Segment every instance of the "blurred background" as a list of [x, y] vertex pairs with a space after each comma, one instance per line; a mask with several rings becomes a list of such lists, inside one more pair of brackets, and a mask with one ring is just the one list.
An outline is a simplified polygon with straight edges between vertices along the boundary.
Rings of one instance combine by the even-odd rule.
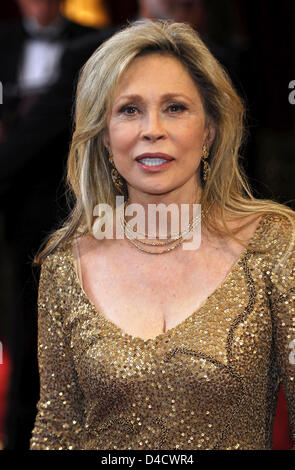
[[[0, 345], [0, 449], [27, 449], [35, 418], [39, 391], [39, 382], [37, 358], [37, 299], [39, 270], [32, 267], [32, 259], [47, 234], [56, 228], [69, 212], [72, 203], [66, 198], [63, 180], [72, 127], [73, 98], [79, 69], [98, 46], [126, 22], [141, 18], [166, 18], [189, 23], [197, 30], [212, 52], [226, 69], [245, 103], [247, 111], [247, 140], [241, 150], [241, 162], [248, 176], [256, 197], [270, 198], [284, 203], [295, 209], [295, 132], [295, 105], [289, 95], [292, 91], [288, 84], [295, 79], [294, 53], [295, 47], [294, 21], [295, 17], [295, 1], [287, 0], [278, 2], [235, 0], [102, 0], [2, 0], [0, 15], [0, 78], [4, 93], [0, 98]], [[291, 445], [284, 391], [281, 387], [275, 421], [273, 449], [289, 449]]]

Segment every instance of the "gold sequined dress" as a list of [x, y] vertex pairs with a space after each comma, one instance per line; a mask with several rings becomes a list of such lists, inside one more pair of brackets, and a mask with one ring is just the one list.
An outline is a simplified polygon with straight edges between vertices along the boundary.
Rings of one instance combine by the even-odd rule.
[[[139, 450], [258, 449], [272, 449], [272, 429], [278, 390], [281, 381], [286, 395], [293, 441], [295, 441], [295, 249], [290, 246], [291, 226], [286, 217], [279, 215], [264, 215], [247, 247], [222, 284], [212, 293], [201, 307], [178, 325], [153, 339], [144, 340], [127, 334], [96, 310], [83, 291], [77, 277], [71, 243], [64, 243], [46, 258], [42, 266], [39, 288], [39, 340], [38, 353], [41, 387], [36, 420], [31, 439], [31, 449], [102, 449]], [[288, 247], [290, 254], [284, 265], [277, 269]], [[264, 254], [260, 248], [267, 248], [268, 252]]]

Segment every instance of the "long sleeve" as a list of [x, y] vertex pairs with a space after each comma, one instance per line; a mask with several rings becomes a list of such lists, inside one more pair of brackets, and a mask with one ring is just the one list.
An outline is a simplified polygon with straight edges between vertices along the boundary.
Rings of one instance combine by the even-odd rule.
[[[275, 269], [271, 276], [272, 280], [272, 295], [271, 300], [274, 331], [274, 338], [277, 361], [281, 382], [286, 396], [293, 447], [295, 451], [295, 251], [293, 246], [287, 259], [282, 266], [277, 265], [279, 269]], [[280, 251], [279, 256], [284, 255], [284, 251]]]
[[40, 397], [37, 407], [37, 415], [30, 443], [30, 450], [52, 450], [79, 449], [79, 440], [83, 423], [84, 398], [79, 386], [66, 335], [63, 330], [62, 311], [65, 301], [62, 287], [59, 277], [59, 269], [54, 260], [54, 255], [49, 255], [42, 266], [39, 285], [38, 308], [38, 356], [40, 379]]

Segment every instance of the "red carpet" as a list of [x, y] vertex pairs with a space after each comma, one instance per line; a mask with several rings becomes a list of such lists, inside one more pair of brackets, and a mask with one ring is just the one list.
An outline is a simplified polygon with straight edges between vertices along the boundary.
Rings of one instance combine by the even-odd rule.
[[0, 449], [1, 449], [4, 436], [4, 420], [6, 408], [7, 398], [7, 394], [9, 385], [10, 369], [10, 361], [9, 357], [5, 351], [3, 351], [2, 358], [0, 354]]
[[281, 387], [279, 392], [277, 409], [274, 423], [273, 438], [273, 450], [288, 450], [292, 448], [292, 444], [289, 425], [288, 422], [288, 415], [286, 401], [283, 389]]

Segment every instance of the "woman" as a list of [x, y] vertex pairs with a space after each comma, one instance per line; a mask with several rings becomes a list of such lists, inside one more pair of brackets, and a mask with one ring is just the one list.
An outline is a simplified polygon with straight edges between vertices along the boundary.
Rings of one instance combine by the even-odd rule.
[[[193, 30], [184, 24], [148, 21], [135, 23], [113, 36], [96, 51], [83, 68], [77, 89], [76, 124], [68, 164], [68, 180], [77, 201], [68, 223], [53, 235], [37, 259], [42, 266], [39, 290], [39, 356], [41, 391], [37, 417], [31, 441], [31, 449], [271, 449], [272, 424], [280, 379], [284, 385], [293, 431], [295, 415], [295, 374], [291, 343], [295, 335], [294, 302], [294, 213], [282, 204], [254, 199], [237, 162], [243, 131], [243, 107], [226, 74]], [[177, 235], [172, 228], [172, 215], [165, 238], [161, 237], [159, 219], [152, 239], [149, 229], [138, 230], [137, 238], [133, 238], [129, 209], [133, 203], [142, 208], [138, 222], [148, 222], [148, 210], [153, 203], [165, 206], [186, 204], [192, 222]], [[125, 195], [124, 237], [98, 239], [94, 232], [98, 204], [107, 204], [115, 209], [115, 195]], [[198, 230], [202, 233], [198, 249], [181, 249]], [[197, 202], [202, 208], [202, 226], [194, 211]]]

